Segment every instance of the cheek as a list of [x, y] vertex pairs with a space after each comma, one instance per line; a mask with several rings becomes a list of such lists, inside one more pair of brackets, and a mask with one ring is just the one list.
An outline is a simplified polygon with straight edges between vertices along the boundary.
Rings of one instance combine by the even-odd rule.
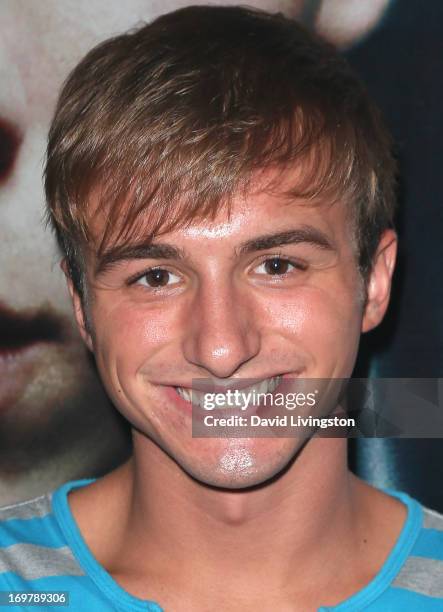
[[177, 313], [172, 310], [159, 307], [142, 308], [139, 304], [135, 307], [122, 303], [108, 310], [100, 308], [98, 303], [93, 314], [93, 323], [96, 339], [94, 349], [98, 367], [107, 387], [110, 383], [112, 387], [123, 387], [133, 380], [140, 368], [151, 360], [157, 360], [162, 351], [172, 343], [177, 337]]
[[293, 292], [284, 292], [275, 299], [262, 303], [263, 316], [267, 330], [271, 333], [277, 333], [289, 344], [295, 345], [306, 353], [312, 356], [314, 363], [326, 363], [328, 359], [340, 369], [346, 369], [355, 359], [360, 334], [361, 318], [361, 307], [354, 291], [350, 291], [347, 287], [343, 287], [339, 290], [329, 291], [315, 287], [302, 287]]
[[315, 287], [301, 287], [292, 292], [286, 291], [274, 296], [272, 300], [268, 298], [262, 300], [261, 307], [269, 323], [297, 334], [308, 333], [322, 334], [326, 331], [333, 333], [339, 333], [343, 330], [349, 331], [350, 328], [354, 328], [357, 321], [361, 319], [361, 308], [354, 294], [344, 288], [335, 292], [331, 292]]

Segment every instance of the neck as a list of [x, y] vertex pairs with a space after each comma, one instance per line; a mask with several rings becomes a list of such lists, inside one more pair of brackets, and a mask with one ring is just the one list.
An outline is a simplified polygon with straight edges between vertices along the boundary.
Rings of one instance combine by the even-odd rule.
[[[404, 504], [364, 484], [347, 470], [346, 439], [311, 438], [287, 470], [272, 481], [254, 489], [229, 491], [207, 487], [190, 478], [175, 462], [146, 437], [136, 433], [134, 441], [134, 455], [130, 462], [88, 487], [79, 489], [70, 495], [70, 505], [81, 532], [96, 558], [123, 588], [141, 598], [158, 600], [169, 609], [211, 609], [215, 597], [222, 609], [278, 609], [305, 610], [318, 609], [318, 605], [336, 605], [367, 584], [379, 570], [399, 535], [406, 515]], [[346, 572], [335, 572], [338, 567], [348, 567]]]
[[276, 588], [288, 583], [296, 566], [298, 578], [316, 575], [327, 559], [336, 555], [338, 541], [347, 549], [352, 547], [351, 539], [355, 536], [355, 494], [355, 480], [347, 469], [346, 439], [313, 438], [304, 447], [290, 469], [270, 483], [250, 490], [219, 490], [202, 485], [185, 474], [182, 469], [150, 440], [135, 437], [133, 460], [123, 468], [119, 478], [128, 488], [128, 504], [122, 512], [126, 517], [124, 537], [127, 559], [133, 558], [133, 564], [139, 568], [154, 559], [156, 571], [164, 563], [176, 580], [181, 574], [185, 584], [189, 574], [206, 575], [208, 584], [223, 580], [226, 575], [230, 576], [230, 585], [233, 589], [236, 575], [243, 589], [272, 582]]

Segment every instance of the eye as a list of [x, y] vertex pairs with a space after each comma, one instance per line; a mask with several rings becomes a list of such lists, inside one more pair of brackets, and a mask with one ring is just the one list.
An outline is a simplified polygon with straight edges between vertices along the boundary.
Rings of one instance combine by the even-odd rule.
[[265, 260], [259, 265], [254, 269], [254, 272], [261, 274], [278, 276], [282, 276], [293, 270], [291, 269], [306, 269], [301, 265], [284, 258], [280, 257], [273, 257]]
[[147, 286], [151, 288], [159, 288], [168, 286], [173, 285], [179, 282], [180, 278], [175, 274], [165, 269], [159, 268], [152, 268], [146, 272], [135, 281], [135, 283], [143, 286]]

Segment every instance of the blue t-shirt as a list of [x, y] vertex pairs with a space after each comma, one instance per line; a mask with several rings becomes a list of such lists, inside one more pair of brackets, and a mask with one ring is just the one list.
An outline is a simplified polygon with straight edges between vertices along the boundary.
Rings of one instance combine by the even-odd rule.
[[[67, 483], [51, 494], [0, 509], [0, 590], [27, 593], [34, 591], [69, 593], [69, 606], [56, 608], [60, 610], [72, 610], [76, 612], [137, 611], [161, 612], [162, 608], [154, 602], [142, 600], [131, 595], [118, 585], [111, 576], [96, 560], [83, 539], [70, 510], [67, 495], [72, 489], [90, 484], [93, 480], [82, 480]], [[337, 606], [319, 608], [319, 612], [395, 612], [399, 611], [432, 612], [443, 610], [443, 516], [422, 506], [405, 493], [386, 491], [406, 504], [408, 510], [407, 519], [395, 545], [377, 576], [364, 588]], [[38, 607], [19, 604], [19, 609], [32, 611], [45, 609], [54, 611], [55, 607], [43, 604]], [[17, 609], [14, 605], [7, 609]]]

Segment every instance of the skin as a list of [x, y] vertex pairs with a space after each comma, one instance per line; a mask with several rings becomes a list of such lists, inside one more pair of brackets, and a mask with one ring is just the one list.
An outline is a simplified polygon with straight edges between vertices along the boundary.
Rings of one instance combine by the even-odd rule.
[[[257, 179], [255, 189], [245, 196], [235, 195], [230, 219], [221, 209], [214, 221], [198, 221], [155, 238], [154, 243], [172, 245], [184, 253], [184, 258], [126, 259], [97, 275], [98, 261], [89, 254], [87, 268], [90, 331], [86, 330], [83, 306], [67, 276], [80, 335], [95, 357], [103, 383], [116, 406], [133, 427], [134, 454], [130, 462], [103, 479], [70, 495], [69, 502], [81, 532], [96, 558], [122, 587], [138, 597], [156, 600], [168, 610], [210, 610], [215, 599], [222, 610], [314, 610], [320, 605], [333, 605], [352, 595], [374, 577], [397, 539], [406, 515], [403, 504], [361, 482], [346, 469], [346, 439], [310, 437], [306, 443], [299, 438], [204, 439], [191, 437], [191, 418], [173, 387], [190, 386], [192, 378], [265, 378], [276, 375], [302, 375], [308, 378], [338, 378], [351, 376], [361, 334], [379, 324], [387, 308], [396, 252], [396, 236], [390, 229], [381, 236], [364, 304], [348, 210], [345, 202], [308, 204], [265, 192]], [[302, 227], [311, 227], [326, 236], [332, 248], [324, 248], [304, 242], [242, 253], [239, 247], [266, 234], [275, 234]], [[145, 271], [153, 266], [166, 270], [164, 288], [152, 289]], [[278, 257], [284, 263], [282, 275], [269, 274], [263, 260]], [[105, 219], [95, 218], [94, 233], [99, 236]], [[346, 562], [346, 571], [339, 576], [330, 569]], [[298, 169], [293, 169], [285, 178], [293, 183]]]

